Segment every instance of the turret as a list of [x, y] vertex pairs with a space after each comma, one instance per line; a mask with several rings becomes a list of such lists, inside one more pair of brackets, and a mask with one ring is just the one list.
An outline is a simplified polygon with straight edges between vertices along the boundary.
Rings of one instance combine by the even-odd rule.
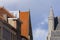
[[48, 21], [49, 31], [53, 31], [54, 29], [54, 14], [52, 6], [50, 9], [50, 13], [48, 19]]
[[50, 9], [50, 13], [48, 19], [48, 36], [47, 40], [50, 40], [51, 36], [51, 32], [54, 31], [54, 13], [52, 7]]

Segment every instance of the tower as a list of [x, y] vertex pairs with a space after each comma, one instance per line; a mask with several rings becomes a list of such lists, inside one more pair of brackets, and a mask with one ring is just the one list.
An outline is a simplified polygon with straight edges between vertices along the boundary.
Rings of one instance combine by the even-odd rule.
[[54, 14], [52, 6], [50, 9], [50, 13], [48, 19], [48, 32], [49, 30], [48, 35], [48, 40], [50, 40], [51, 35], [51, 31], [54, 31]]

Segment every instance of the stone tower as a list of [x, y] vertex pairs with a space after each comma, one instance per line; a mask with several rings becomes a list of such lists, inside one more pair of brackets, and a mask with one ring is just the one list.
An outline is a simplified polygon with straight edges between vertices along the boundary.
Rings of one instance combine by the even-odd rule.
[[51, 35], [51, 31], [54, 31], [54, 14], [52, 6], [50, 9], [50, 13], [48, 19], [48, 29], [49, 27], [48, 32], [49, 30], [48, 35], [48, 40], [50, 40]]
[[50, 14], [48, 18], [48, 19], [49, 31], [53, 31], [54, 29], [54, 15], [52, 7], [50, 9]]
[[48, 31], [48, 35], [47, 40], [60, 40], [60, 16], [56, 17], [54, 17], [54, 13], [52, 8], [50, 8], [50, 14], [48, 18], [48, 29], [49, 27]]

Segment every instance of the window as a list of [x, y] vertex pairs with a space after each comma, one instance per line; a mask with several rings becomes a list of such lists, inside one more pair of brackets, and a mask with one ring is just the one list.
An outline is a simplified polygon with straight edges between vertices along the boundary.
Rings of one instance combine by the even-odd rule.
[[24, 36], [21, 36], [22, 40], [27, 40], [29, 39]]
[[12, 32], [11, 34], [11, 40], [17, 40], [17, 35], [13, 34]]
[[3, 38], [6, 40], [11, 40], [11, 36], [10, 31], [6, 30], [8, 29], [3, 28]]
[[22, 38], [22, 40], [27, 40], [24, 38]]
[[23, 37], [22, 36], [22, 40], [29, 40], [27, 38]]

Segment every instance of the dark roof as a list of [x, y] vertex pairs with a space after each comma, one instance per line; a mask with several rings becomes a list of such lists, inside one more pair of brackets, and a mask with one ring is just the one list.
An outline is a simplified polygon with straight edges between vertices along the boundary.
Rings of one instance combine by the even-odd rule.
[[60, 30], [60, 17], [56, 17], [59, 19], [57, 19], [58, 23], [56, 27], [56, 30]]

